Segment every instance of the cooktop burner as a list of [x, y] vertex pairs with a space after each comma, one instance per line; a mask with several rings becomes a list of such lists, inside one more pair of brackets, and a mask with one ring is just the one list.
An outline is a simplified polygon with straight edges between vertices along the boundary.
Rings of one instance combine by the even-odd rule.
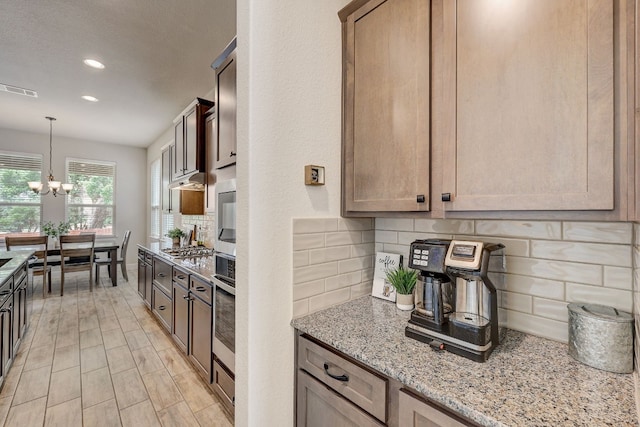
[[174, 259], [194, 258], [201, 257], [206, 257], [214, 255], [214, 250], [209, 248], [203, 247], [191, 246], [193, 247], [188, 247], [172, 248], [162, 249], [163, 253]]

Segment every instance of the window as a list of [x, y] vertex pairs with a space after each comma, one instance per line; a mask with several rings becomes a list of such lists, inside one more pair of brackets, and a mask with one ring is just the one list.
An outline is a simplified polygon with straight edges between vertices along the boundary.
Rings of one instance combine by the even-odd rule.
[[41, 196], [32, 192], [27, 185], [27, 181], [41, 181], [42, 155], [27, 154], [12, 152], [0, 152], [0, 240], [8, 235], [23, 234], [39, 234], [40, 228], [42, 207]]
[[160, 159], [156, 159], [151, 165], [151, 175], [150, 179], [151, 187], [151, 207], [150, 230], [150, 236], [153, 238], [160, 238], [161, 218], [161, 187], [162, 183], [161, 176], [161, 168]]
[[67, 219], [71, 224], [71, 230], [89, 231], [94, 232], [99, 236], [114, 236], [115, 210], [115, 163], [76, 159], [67, 159], [67, 180], [75, 186], [67, 198]]

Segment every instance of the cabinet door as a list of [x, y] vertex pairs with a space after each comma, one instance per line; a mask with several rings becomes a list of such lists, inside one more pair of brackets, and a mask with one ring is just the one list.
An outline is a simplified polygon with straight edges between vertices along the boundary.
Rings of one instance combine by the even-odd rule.
[[152, 291], [153, 279], [153, 275], [152, 266], [149, 264], [145, 264], [145, 293], [144, 300], [145, 298], [145, 303], [149, 308], [151, 305]]
[[143, 300], [145, 300], [145, 291], [146, 271], [144, 259], [138, 259], [138, 293]]
[[343, 168], [342, 209], [344, 214], [359, 212], [429, 211], [430, 167], [430, 44], [430, 0], [372, 0], [345, 16], [341, 11], [343, 23]]
[[173, 144], [163, 150], [161, 160], [162, 188], [162, 198], [161, 196], [162, 210], [165, 213], [172, 213], [172, 191], [168, 188], [172, 180], [172, 162], [174, 146]]
[[184, 132], [183, 119], [174, 124], [174, 149], [173, 153], [174, 155], [172, 161], [173, 166], [171, 179], [175, 180], [179, 177], [183, 176], [185, 171], [184, 162]]
[[613, 40], [613, 2], [606, 0], [523, 0], [497, 3], [493, 0], [434, 1], [434, 16], [441, 16], [442, 36], [434, 37], [434, 66], [434, 74], [439, 82], [433, 108], [443, 110], [442, 120], [434, 121], [434, 132], [443, 142], [443, 192], [452, 194], [452, 200], [444, 208], [450, 211], [518, 210], [613, 210], [614, 179]]
[[199, 369], [209, 384], [211, 381], [212, 345], [212, 307], [199, 299], [192, 296], [190, 317], [189, 352], [190, 358]]
[[235, 49], [228, 54], [224, 61], [216, 70], [215, 102], [217, 115], [216, 138], [215, 144], [216, 150], [216, 170], [236, 163], [236, 58]]
[[296, 426], [301, 427], [318, 427], [351, 426], [355, 427], [376, 426], [383, 426], [383, 425], [350, 402], [319, 382], [302, 370], [298, 370], [297, 377], [297, 403]]
[[434, 406], [427, 403], [414, 397], [403, 390], [399, 390], [399, 427], [463, 427], [472, 424], [466, 424], [442, 411]]
[[157, 317], [168, 331], [171, 331], [172, 325], [172, 303], [170, 298], [157, 286], [152, 287], [151, 307], [152, 311]]
[[0, 368], [2, 379], [5, 379], [12, 361], [13, 354], [12, 343], [12, 323], [11, 319], [12, 317], [10, 303], [6, 302], [0, 310], [0, 355]]
[[196, 108], [193, 109], [184, 115], [184, 152], [185, 166], [184, 174], [197, 170], [197, 166], [196, 162], [197, 156], [197, 119]]
[[216, 174], [215, 170], [216, 166], [216, 152], [214, 140], [216, 129], [216, 124], [215, 113], [211, 113], [206, 119], [205, 126], [206, 163], [207, 179], [205, 199], [205, 211], [207, 212], [214, 213], [216, 208], [215, 205], [215, 192]]
[[189, 332], [188, 328], [189, 324], [189, 300], [191, 297], [186, 289], [174, 282], [173, 285], [173, 320], [172, 335], [175, 341], [182, 350], [182, 351], [186, 353], [188, 348], [188, 336]]

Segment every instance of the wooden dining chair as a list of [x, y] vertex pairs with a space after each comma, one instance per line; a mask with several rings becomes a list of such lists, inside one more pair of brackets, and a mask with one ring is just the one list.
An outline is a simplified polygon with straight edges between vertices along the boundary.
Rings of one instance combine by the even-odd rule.
[[47, 291], [51, 293], [51, 266], [47, 265], [47, 254], [48, 236], [44, 236], [5, 237], [5, 245], [7, 250], [20, 249], [21, 247], [35, 250], [34, 256], [35, 258], [28, 263], [29, 268], [32, 272], [32, 276], [43, 276], [43, 298], [46, 298]]
[[61, 262], [61, 286], [60, 295], [63, 295], [64, 286], [66, 273], [82, 271], [89, 271], [90, 275], [90, 291], [93, 292], [93, 271], [94, 257], [95, 233], [90, 234], [70, 235], [63, 235], [59, 237]]
[[[121, 266], [122, 275], [124, 279], [128, 282], [128, 277], [126, 269], [126, 258], [127, 250], [131, 232], [130, 230], [126, 230], [124, 234], [121, 248], [120, 257], [117, 257], [116, 263]], [[99, 282], [99, 272], [101, 266], [107, 266], [109, 273], [110, 278], [111, 276], [111, 272], [109, 267], [111, 262], [111, 258], [97, 258], [95, 261], [95, 272], [96, 282], [100, 283]]]

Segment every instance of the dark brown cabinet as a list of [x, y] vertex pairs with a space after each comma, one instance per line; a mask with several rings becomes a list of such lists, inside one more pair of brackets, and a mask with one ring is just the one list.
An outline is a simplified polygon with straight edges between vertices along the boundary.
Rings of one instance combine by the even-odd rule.
[[14, 351], [15, 355], [23, 338], [26, 331], [27, 323], [27, 272], [22, 269], [14, 275], [13, 311], [12, 312], [13, 334], [12, 339]]
[[161, 288], [167, 294], [171, 294], [172, 290], [172, 266], [167, 262], [157, 257], [153, 257], [153, 284]]
[[211, 383], [212, 345], [213, 313], [211, 302], [212, 300], [212, 285], [194, 277], [190, 278], [190, 292], [191, 296], [189, 302], [191, 303], [189, 321], [189, 356], [195, 366], [199, 369], [202, 376]]
[[152, 270], [152, 254], [142, 249], [138, 249], [138, 293], [148, 307], [151, 307], [151, 299], [153, 275]]
[[213, 62], [212, 67], [215, 71], [215, 88], [216, 124], [214, 131], [215, 168], [219, 169], [236, 163], [236, 108], [237, 104], [236, 81], [236, 39], [234, 38], [219, 57]]
[[181, 350], [186, 353], [188, 348], [189, 328], [189, 295], [188, 290], [184, 288], [175, 281], [173, 284], [172, 296], [173, 300], [173, 316], [172, 337]]
[[152, 311], [168, 331], [171, 331], [172, 325], [172, 303], [171, 298], [167, 295], [157, 286], [152, 286], [151, 307]]
[[13, 360], [12, 331], [12, 318], [13, 300], [10, 296], [0, 307], [0, 343], [1, 347], [0, 352], [0, 378], [3, 384]]
[[195, 172], [205, 172], [206, 154], [205, 131], [205, 113], [213, 106], [212, 102], [201, 98], [197, 98], [194, 102], [178, 117], [174, 123], [175, 145], [173, 163], [173, 171], [172, 180], [175, 181], [185, 176]]

